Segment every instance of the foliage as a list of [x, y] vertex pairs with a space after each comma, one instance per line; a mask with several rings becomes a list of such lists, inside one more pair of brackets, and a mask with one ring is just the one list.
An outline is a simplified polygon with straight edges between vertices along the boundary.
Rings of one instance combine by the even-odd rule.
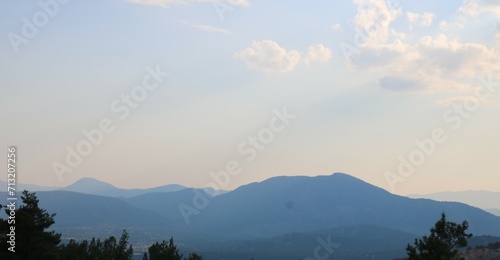
[[[144, 253], [143, 260], [182, 260], [183, 255], [178, 253], [180, 252], [174, 242], [173, 238], [171, 237], [168, 243], [164, 240], [160, 243], [156, 242], [148, 248], [148, 253]], [[203, 260], [202, 256], [195, 253], [191, 253], [187, 259], [188, 260]]]
[[[0, 253], [0, 258], [5, 259], [55, 259], [57, 256], [58, 245], [61, 240], [61, 235], [51, 231], [46, 231], [49, 227], [55, 223], [54, 219], [55, 213], [50, 214], [45, 210], [38, 207], [39, 202], [35, 193], [31, 193], [24, 189], [21, 197], [23, 204], [19, 208], [15, 210], [15, 218], [0, 219], [0, 244], [4, 245], [8, 245], [6, 239], [8, 239], [7, 234], [12, 231], [11, 228], [15, 228], [15, 253], [4, 250]], [[10, 215], [10, 209], [4, 210], [9, 217]]]
[[149, 259], [152, 260], [166, 259], [169, 260], [182, 260], [182, 254], [179, 254], [179, 251], [174, 243], [173, 237], [169, 239], [168, 245], [164, 239], [161, 244], [157, 242], [149, 247], [148, 249]]
[[[13, 209], [15, 215], [11, 215], [10, 204], [5, 211], [8, 217], [7, 219], [0, 218], [0, 244], [4, 245], [8, 245], [7, 240], [10, 231], [15, 232], [15, 252], [10, 252], [7, 250], [0, 250], [0, 259], [20, 259], [24, 260], [39, 259], [45, 259], [100, 260], [131, 260], [133, 256], [133, 249], [129, 242], [129, 236], [126, 230], [123, 231], [118, 241], [113, 235], [103, 241], [99, 239], [93, 238], [89, 241], [85, 240], [78, 242], [72, 239], [68, 243], [58, 246], [61, 241], [61, 234], [46, 230], [55, 223], [54, 219], [55, 213], [49, 214], [45, 209], [41, 209], [38, 205], [39, 201], [35, 194], [24, 190], [21, 197], [23, 204], [17, 209]], [[157, 242], [148, 248], [148, 253], [145, 254], [143, 259], [182, 260], [183, 255], [179, 251], [172, 237], [167, 244], [165, 240], [160, 243]], [[195, 253], [191, 253], [186, 260], [202, 260], [202, 256]], [[12, 231], [11, 227], [16, 228]]]
[[414, 246], [407, 245], [406, 250], [410, 260], [448, 260], [457, 259], [458, 252], [457, 248], [467, 247], [467, 238], [469, 238], [473, 235], [465, 232], [468, 228], [468, 222], [464, 221], [460, 224], [450, 222], [446, 220], [446, 216], [443, 212], [440, 220], [436, 222], [435, 226], [430, 229], [430, 236], [425, 236], [421, 239], [415, 239]]
[[112, 260], [128, 260], [132, 259], [133, 253], [133, 249], [128, 241], [129, 237], [127, 231], [123, 230], [122, 234], [118, 242], [115, 237], [111, 236], [103, 241], [93, 238], [89, 243], [86, 239], [79, 243], [71, 239], [68, 244], [61, 246], [60, 251], [60, 259], [91, 260], [103, 260], [107, 259]]
[[195, 253], [190, 253], [190, 254], [187, 260], [201, 260], [203, 259], [202, 256], [199, 255]]

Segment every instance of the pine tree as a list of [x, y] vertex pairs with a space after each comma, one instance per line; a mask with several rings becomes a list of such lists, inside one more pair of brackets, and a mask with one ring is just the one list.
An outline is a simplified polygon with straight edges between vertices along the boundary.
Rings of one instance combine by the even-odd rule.
[[[31, 193], [24, 189], [21, 198], [23, 204], [15, 212], [15, 225], [10, 225], [7, 219], [0, 219], [0, 244], [7, 245], [6, 236], [10, 231], [11, 226], [15, 226], [15, 253], [2, 250], [0, 254], [2, 259], [23, 259], [27, 260], [36, 259], [57, 259], [58, 249], [57, 245], [61, 242], [60, 235], [53, 231], [46, 231], [50, 226], [55, 223], [54, 219], [55, 213], [50, 214], [44, 209], [39, 208], [38, 201], [35, 193]], [[6, 209], [7, 216], [11, 210]], [[7, 258], [2, 258], [6, 254]]]
[[161, 244], [157, 242], [149, 247], [148, 249], [149, 257], [150, 260], [165, 260], [163, 259], [172, 260], [182, 260], [182, 254], [179, 254], [179, 251], [174, 243], [173, 237], [169, 239], [168, 245], [164, 239]]
[[446, 220], [446, 215], [442, 213], [441, 218], [430, 231], [430, 236], [425, 236], [421, 239], [415, 239], [414, 246], [407, 245], [406, 250], [410, 260], [450, 260], [457, 259], [458, 252], [457, 248], [467, 247], [467, 238], [469, 238], [473, 235], [465, 232], [468, 228], [468, 222], [464, 221], [460, 224], [450, 222]]

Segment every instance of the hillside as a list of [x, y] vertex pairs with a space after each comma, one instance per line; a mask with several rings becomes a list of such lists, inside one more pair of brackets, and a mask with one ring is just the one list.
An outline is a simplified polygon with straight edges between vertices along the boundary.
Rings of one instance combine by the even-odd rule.
[[[253, 257], [260, 259], [289, 259], [294, 256], [308, 257], [321, 241], [329, 240], [338, 245], [331, 253], [337, 259], [386, 259], [404, 256], [404, 246], [415, 238], [428, 233], [429, 229], [438, 219], [442, 212], [446, 213], [448, 220], [456, 222], [467, 220], [471, 231], [475, 236], [485, 235], [500, 236], [500, 218], [475, 207], [455, 202], [439, 202], [427, 199], [413, 199], [393, 194], [346, 174], [336, 173], [328, 176], [306, 177], [276, 177], [257, 183], [252, 183], [213, 198], [202, 190], [189, 188], [167, 192], [152, 192], [128, 198], [124, 197], [119, 198], [66, 191], [45, 191], [37, 192], [41, 207], [56, 213], [54, 229], [63, 234], [63, 239], [76, 238], [106, 237], [112, 234], [116, 235], [124, 229], [128, 230], [132, 241], [139, 247], [174, 236], [182, 249], [204, 253], [207, 259], [249, 259]], [[99, 192], [113, 190], [113, 186], [93, 180], [83, 180], [71, 188], [84, 188], [89, 192]], [[193, 208], [187, 223], [180, 210], [181, 205]], [[491, 241], [495, 237], [482, 237], [483, 241]], [[197, 208], [202, 200], [205, 205]], [[476, 245], [483, 243], [477, 239]], [[220, 258], [221, 254], [228, 258]]]
[[445, 202], [440, 202], [424, 199], [412, 199], [395, 195], [346, 174], [337, 173], [329, 176], [307, 177], [275, 177], [259, 183], [253, 183], [212, 199], [209, 206], [198, 215], [192, 217], [192, 222], [187, 228], [192, 231], [202, 232], [229, 238], [247, 238], [273, 236], [291, 232], [303, 232], [321, 229], [353, 225], [373, 225], [391, 228], [418, 235], [424, 234], [435, 222], [443, 211], [451, 221], [460, 222], [465, 219], [469, 221], [472, 232], [477, 235], [500, 235], [500, 218], [476, 208], [461, 203]]

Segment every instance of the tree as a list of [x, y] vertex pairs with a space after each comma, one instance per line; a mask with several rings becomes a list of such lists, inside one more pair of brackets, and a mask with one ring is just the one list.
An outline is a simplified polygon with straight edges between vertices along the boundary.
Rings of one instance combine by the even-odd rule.
[[188, 259], [186, 260], [201, 260], [203, 259], [202, 256], [199, 255], [195, 253], [190, 253]]
[[[61, 235], [51, 231], [46, 231], [51, 225], [55, 223], [54, 219], [55, 213], [50, 214], [44, 209], [39, 208], [38, 204], [39, 202], [35, 193], [31, 193], [24, 189], [21, 197], [23, 204], [16, 210], [14, 210], [15, 214], [14, 223], [8, 219], [0, 219], [0, 244], [7, 245], [6, 236], [11, 230], [11, 226], [15, 228], [15, 254], [11, 252], [7, 252], [9, 259], [56, 259], [58, 252], [57, 246], [60, 242]], [[10, 208], [4, 211], [10, 216]]]
[[[148, 250], [149, 256], [149, 260], [182, 260], [182, 254], [179, 254], [179, 251], [174, 243], [173, 237], [169, 239], [168, 245], [164, 239], [161, 244], [157, 242], [149, 247]], [[148, 259], [147, 255], [145, 254], [143, 258], [144, 259]]]
[[[148, 248], [148, 253], [144, 253], [143, 260], [182, 260], [183, 254], [179, 254], [179, 251], [172, 238], [171, 237], [168, 243], [164, 240], [160, 243], [156, 242]], [[187, 260], [203, 260], [202, 256], [195, 253], [190, 253]], [[186, 258], [183, 259], [186, 260]]]
[[421, 239], [415, 239], [414, 246], [407, 245], [406, 250], [410, 260], [448, 260], [457, 259], [458, 252], [457, 248], [467, 247], [467, 238], [469, 238], [473, 235], [465, 232], [468, 228], [468, 222], [464, 221], [460, 224], [447, 221], [445, 213], [442, 213], [440, 220], [436, 222], [435, 226], [430, 229], [430, 236], [425, 236]]
[[61, 259], [87, 260], [130, 260], [133, 256], [133, 249], [128, 241], [129, 237], [127, 232], [124, 229], [118, 242], [114, 236], [105, 239], [103, 243], [100, 239], [91, 238], [90, 244], [87, 240], [83, 240], [80, 244], [73, 240], [70, 240], [69, 243], [61, 246], [60, 255]]

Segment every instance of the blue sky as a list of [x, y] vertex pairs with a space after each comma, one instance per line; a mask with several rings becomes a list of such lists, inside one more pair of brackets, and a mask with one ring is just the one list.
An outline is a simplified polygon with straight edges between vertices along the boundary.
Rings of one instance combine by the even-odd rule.
[[[50, 186], [65, 186], [83, 177], [93, 177], [121, 187], [149, 187], [172, 183], [200, 187], [215, 183], [219, 188], [232, 189], [241, 185], [279, 175], [320, 175], [345, 172], [398, 194], [425, 193], [448, 190], [483, 190], [500, 191], [500, 159], [499, 75], [500, 41], [500, 2], [480, 0], [438, 2], [434, 1], [360, 0], [347, 1], [155, 0], [69, 1], [43, 0], [39, 1], [1, 1], [0, 6], [0, 58], [1, 146], [17, 145], [19, 152], [19, 182]], [[97, 134], [93, 143], [83, 132], [98, 129], [103, 119], [109, 133]], [[236, 161], [239, 174], [229, 174], [226, 167]], [[80, 159], [68, 162], [69, 149], [75, 151]], [[278, 114], [290, 114], [290, 122], [283, 122]], [[133, 108], [123, 101], [134, 94]], [[158, 85], [153, 89], [146, 89], [144, 83]], [[251, 149], [257, 155], [248, 160]], [[256, 137], [257, 144], [251, 145], [251, 137]]]

